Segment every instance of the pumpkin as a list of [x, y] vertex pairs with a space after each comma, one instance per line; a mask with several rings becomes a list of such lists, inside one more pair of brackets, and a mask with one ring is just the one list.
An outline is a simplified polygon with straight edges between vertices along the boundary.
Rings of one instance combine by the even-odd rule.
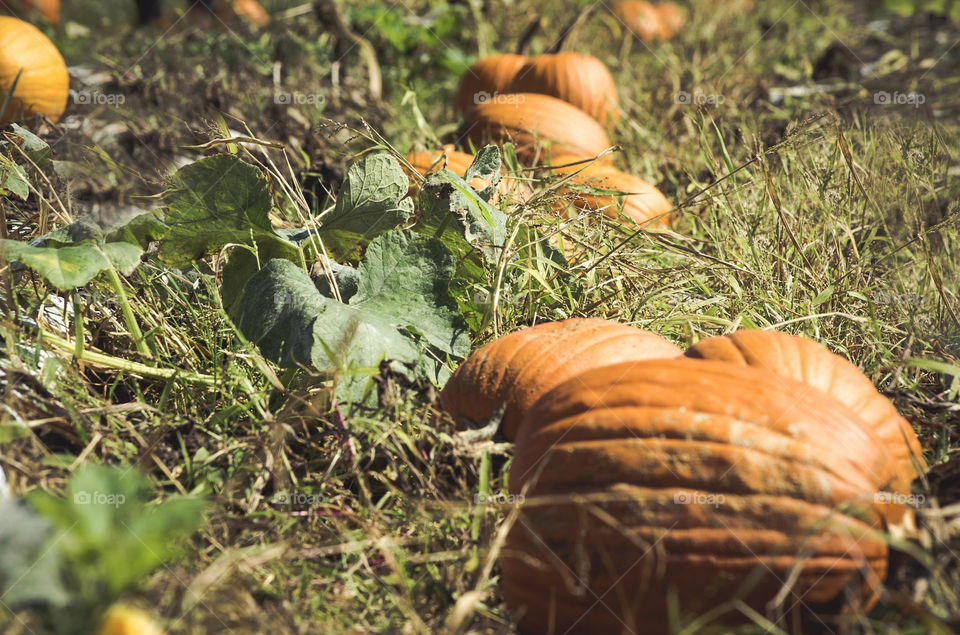
[[164, 631], [153, 619], [148, 613], [134, 606], [123, 604], [115, 604], [108, 610], [96, 635], [163, 635]]
[[[425, 176], [445, 167], [459, 176], [463, 177], [475, 158], [472, 154], [456, 151], [453, 145], [448, 144], [444, 146], [442, 150], [434, 152], [412, 152], [407, 154], [405, 158], [419, 174]], [[501, 197], [516, 196], [518, 200], [523, 201], [529, 197], [529, 192], [527, 188], [509, 177], [502, 177], [497, 186], [497, 191]], [[490, 180], [473, 177], [470, 183], [476, 190], [481, 190], [490, 186]], [[417, 180], [411, 178], [411, 188], [407, 195], [412, 195], [419, 184]]]
[[[36, 14], [42, 15], [52, 26], [59, 26], [61, 4], [59, 0], [20, 0], [20, 2], [13, 1], [13, 8], [9, 12], [15, 15], [20, 15], [25, 18], [29, 18]], [[0, 7], [6, 3], [0, 2]]]
[[[606, 216], [616, 219], [622, 213], [640, 226], [653, 222], [663, 225], [668, 223], [668, 213], [674, 207], [657, 188], [642, 179], [623, 172], [610, 165], [599, 162], [586, 164], [568, 165], [583, 159], [568, 155], [555, 155], [552, 159], [553, 164], [559, 166], [553, 170], [560, 175], [572, 175], [568, 183], [575, 188], [562, 188], [559, 193], [561, 197], [554, 205], [554, 210], [563, 211], [571, 202], [578, 211], [602, 211]], [[605, 191], [597, 193], [578, 191], [577, 187]]]
[[496, 95], [505, 92], [518, 71], [524, 64], [527, 58], [522, 55], [510, 54], [500, 54], [483, 58], [471, 66], [461, 79], [455, 98], [455, 105], [458, 112], [463, 113], [469, 112], [474, 106], [487, 101]]
[[538, 93], [555, 97], [575, 106], [604, 125], [614, 124], [619, 116], [617, 90], [613, 78], [606, 66], [598, 59], [590, 55], [573, 52], [561, 52], [532, 57], [518, 69], [512, 81], [506, 89], [507, 93]]
[[252, 25], [263, 28], [269, 26], [271, 20], [269, 15], [263, 7], [255, 0], [232, 0], [232, 9], [237, 15]]
[[761, 367], [784, 377], [802, 382], [830, 395], [859, 415], [885, 444], [896, 469], [889, 487], [895, 491], [910, 492], [910, 482], [926, 470], [921, 447], [914, 431], [889, 400], [878, 392], [871, 382], [856, 366], [819, 343], [809, 339], [773, 331], [743, 330], [728, 335], [704, 339], [688, 349], [684, 355], [693, 358], [720, 361], [740, 365]]
[[883, 520], [872, 502], [888, 471], [886, 448], [875, 432], [842, 403], [801, 383], [759, 368], [679, 357], [607, 365], [584, 371], [549, 390], [527, 411], [519, 430], [509, 477], [509, 492], [526, 497], [517, 520], [510, 529], [501, 557], [504, 596], [523, 633], [670, 632], [669, 605], [675, 599], [682, 614], [701, 613], [737, 597], [761, 614], [789, 580], [786, 607], [808, 607], [824, 614], [843, 610], [848, 597], [875, 600], [873, 585], [887, 574], [887, 544], [877, 531]]
[[0, 114], [0, 124], [16, 119], [21, 120], [41, 114], [56, 122], [64, 111], [68, 97], [69, 79], [67, 68], [60, 53], [50, 40], [33, 25], [12, 17], [0, 16], [0, 103], [4, 102], [15, 80], [16, 86], [7, 109]]
[[[576, 107], [556, 98], [535, 93], [498, 94], [488, 101], [476, 105], [467, 115], [468, 126], [466, 134], [478, 148], [489, 141], [500, 142], [509, 140], [515, 144], [518, 156], [527, 162], [535, 160], [544, 143], [551, 152], [576, 155], [583, 158], [595, 156], [612, 145], [601, 125], [594, 119]], [[606, 163], [612, 160], [609, 155], [603, 159]]]
[[613, 4], [612, 13], [629, 29], [643, 41], [664, 40], [670, 39], [676, 34], [686, 21], [687, 13], [684, 8], [671, 2], [665, 2], [656, 4], [642, 0], [624, 0]]
[[524, 413], [543, 394], [558, 384], [584, 370], [621, 361], [680, 356], [682, 352], [676, 346], [658, 335], [626, 325], [595, 318], [577, 318], [556, 322], [544, 323], [512, 333], [492, 341], [469, 356], [457, 369], [440, 394], [443, 407], [457, 420], [462, 417], [479, 423], [489, 419], [501, 405], [505, 405], [501, 429], [508, 440], [516, 438]]

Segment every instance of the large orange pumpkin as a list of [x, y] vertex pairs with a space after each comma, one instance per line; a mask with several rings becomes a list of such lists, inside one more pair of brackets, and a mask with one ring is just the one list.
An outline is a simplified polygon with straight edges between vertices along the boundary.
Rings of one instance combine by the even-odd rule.
[[526, 61], [526, 56], [514, 54], [499, 54], [483, 58], [470, 67], [461, 79], [455, 99], [455, 105], [458, 112], [467, 113], [475, 106], [490, 100], [493, 96], [505, 92], [518, 71]]
[[14, 119], [20, 121], [41, 114], [56, 122], [62, 114], [66, 106], [69, 88], [69, 75], [62, 56], [50, 40], [33, 25], [12, 17], [0, 16], [0, 104], [5, 99], [16, 80], [16, 86], [7, 109], [0, 116], [0, 125]]
[[601, 125], [594, 119], [574, 106], [554, 97], [533, 93], [498, 94], [486, 102], [476, 105], [467, 115], [468, 125], [467, 134], [477, 147], [489, 141], [500, 142], [510, 140], [515, 144], [519, 156], [526, 161], [534, 161], [542, 149], [557, 154], [572, 154], [582, 158], [595, 156], [612, 145]]
[[[434, 152], [421, 151], [408, 153], [405, 158], [421, 175], [425, 176], [445, 167], [459, 176], [463, 177], [475, 158], [472, 154], [456, 151], [454, 146], [449, 144], [444, 146], [442, 150]], [[519, 201], [526, 200], [529, 196], [529, 190], [523, 185], [508, 177], [502, 177], [498, 185], [497, 190], [500, 197], [514, 197]], [[490, 186], [490, 180], [473, 177], [470, 185], [479, 191]], [[419, 183], [411, 177], [411, 190], [407, 194], [413, 194]]]
[[663, 225], [668, 223], [668, 214], [673, 206], [657, 188], [642, 179], [623, 172], [610, 165], [598, 161], [587, 164], [569, 165], [583, 159], [568, 155], [555, 155], [551, 161], [554, 165], [563, 166], [554, 169], [555, 173], [563, 175], [573, 174], [568, 182], [574, 188], [563, 188], [559, 193], [561, 197], [554, 205], [555, 210], [562, 211], [571, 203], [578, 211], [602, 211], [606, 216], [616, 219], [622, 213], [640, 226], [653, 222]]
[[506, 89], [507, 93], [538, 93], [555, 97], [575, 106], [604, 125], [613, 124], [619, 116], [617, 90], [612, 76], [606, 66], [598, 59], [590, 55], [573, 52], [563, 52], [536, 56], [528, 59], [517, 71], [512, 81]]
[[[670, 632], [670, 603], [675, 601], [682, 615], [700, 614], [736, 598], [770, 618], [769, 605], [782, 591], [786, 610], [800, 606], [820, 612], [840, 611], [848, 597], [873, 599], [875, 584], [886, 576], [887, 545], [877, 532], [883, 521], [872, 503], [888, 472], [886, 447], [870, 427], [840, 402], [793, 379], [779, 378], [762, 369], [681, 357], [602, 366], [580, 373], [544, 394], [527, 412], [519, 431], [508, 483], [511, 494], [526, 496], [517, 521], [510, 530], [501, 558], [504, 596], [523, 633]], [[748, 621], [741, 614], [728, 621]]]
[[585, 370], [598, 366], [629, 360], [639, 360], [679, 356], [683, 352], [673, 344], [658, 335], [626, 325], [595, 318], [579, 318], [541, 324], [515, 332], [493, 341], [472, 354], [460, 365], [441, 393], [442, 406], [456, 419], [463, 417], [478, 423], [485, 421], [501, 406], [505, 405], [502, 427], [505, 437], [512, 440], [517, 436], [524, 414], [539, 397], [556, 385]]
[[829, 394], [859, 415], [884, 443], [896, 467], [894, 480], [888, 485], [895, 491], [910, 492], [910, 482], [926, 470], [920, 444], [912, 427], [897, 411], [891, 402], [877, 391], [870, 380], [854, 365], [813, 340], [773, 331], [743, 330], [724, 336], [708, 338], [689, 348], [684, 355], [689, 357], [763, 368], [784, 377], [799, 381]]

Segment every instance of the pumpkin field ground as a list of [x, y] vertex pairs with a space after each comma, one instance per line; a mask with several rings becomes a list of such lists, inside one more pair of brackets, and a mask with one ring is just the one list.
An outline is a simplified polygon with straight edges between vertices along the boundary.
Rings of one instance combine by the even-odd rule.
[[[595, 213], [560, 219], [550, 209], [556, 182], [528, 170], [520, 175], [535, 194], [529, 203], [500, 202], [512, 228], [531, 228], [578, 250], [571, 262], [535, 258], [511, 277], [490, 266], [483, 281], [453, 290], [470, 331], [471, 349], [530, 324], [573, 317], [604, 317], [656, 332], [681, 347], [740, 328], [772, 328], [818, 340], [859, 367], [914, 426], [932, 472], [913, 483], [920, 531], [914, 541], [890, 537], [891, 564], [883, 595], [870, 612], [823, 626], [833, 632], [960, 632], [960, 24], [923, 12], [903, 17], [872, 1], [766, 0], [739, 12], [740, 3], [691, 0], [689, 23], [667, 42], [640, 42], [600, 3], [569, 33], [563, 49], [590, 52], [609, 66], [624, 113], [610, 132], [616, 166], [657, 186], [675, 206], [669, 226], [642, 231]], [[233, 324], [221, 295], [224, 252], [173, 269], [148, 248], [135, 272], [123, 278], [124, 302], [105, 272], [77, 290], [59, 291], [31, 271], [0, 263], [0, 466], [14, 496], [69, 495], [71, 475], [90, 465], [134, 466], [146, 476], [143, 510], [165, 499], [205, 499], [204, 513], [167, 509], [171, 534], [184, 527], [178, 549], [162, 552], [162, 536], [126, 545], [123, 558], [110, 556], [114, 536], [81, 529], [83, 517], [57, 531], [76, 547], [66, 587], [69, 614], [0, 602], [0, 632], [92, 632], [105, 609], [119, 599], [147, 609], [169, 633], [517, 632], [501, 596], [497, 556], [516, 513], [504, 493], [513, 444], [464, 434], [441, 408], [436, 385], [382, 366], [373, 381], [382, 391], [373, 405], [333, 404], [328, 380], [309, 369], [279, 368]], [[545, 51], [588, 3], [427, 0], [339, 3], [357, 41], [332, 27], [332, 2], [262, 1], [274, 18], [270, 27], [197, 28], [184, 19], [169, 28], [133, 28], [132, 2], [65, 3], [60, 29], [44, 27], [70, 66], [72, 95], [62, 122], [39, 130], [52, 158], [32, 171], [28, 198], [0, 197], [5, 238], [34, 239], [81, 217], [115, 227], [160, 204], [175, 170], [212, 154], [233, 154], [268, 171], [271, 193], [294, 191], [315, 218], [330, 207], [352, 163], [376, 145], [404, 153], [457, 142], [461, 121], [452, 104], [459, 77], [482, 54], [513, 51], [534, 19], [543, 18], [529, 49]], [[117, 573], [147, 550], [163, 556], [133, 581]], [[706, 619], [677, 614], [678, 632], [729, 632]], [[150, 345], [145, 356], [125, 319], [125, 302]], [[100, 357], [74, 359], [76, 336]], [[770, 632], [760, 615], [739, 632]], [[294, 227], [293, 216], [272, 210], [275, 226]]]

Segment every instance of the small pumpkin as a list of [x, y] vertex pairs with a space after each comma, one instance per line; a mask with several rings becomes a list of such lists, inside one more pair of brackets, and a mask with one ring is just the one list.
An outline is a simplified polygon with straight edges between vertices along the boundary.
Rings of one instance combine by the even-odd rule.
[[244, 20], [253, 25], [262, 28], [268, 27], [271, 21], [269, 14], [256, 0], [232, 0], [232, 8], [235, 13]]
[[483, 58], [470, 67], [461, 79], [455, 98], [455, 106], [458, 112], [467, 113], [475, 106], [490, 100], [495, 95], [506, 92], [508, 87], [516, 75], [517, 71], [525, 64], [527, 58], [523, 55], [511, 54], [498, 54]]
[[[486, 102], [476, 105], [467, 115], [467, 135], [478, 148], [489, 141], [496, 142], [511, 141], [515, 144], [518, 156], [528, 162], [533, 162], [542, 151], [559, 154], [570, 154], [582, 157], [593, 157], [612, 145], [601, 124], [578, 108], [557, 98], [535, 93], [497, 94]], [[602, 160], [607, 163], [612, 160], [609, 155]]]
[[[59, 25], [61, 4], [59, 0], [20, 0], [19, 2], [13, 0], [12, 7], [8, 12], [16, 16], [24, 18], [31, 18], [35, 15], [42, 15], [49, 23], [55, 27]], [[5, 8], [5, 3], [0, 2], [0, 7]]]
[[507, 93], [538, 93], [555, 97], [575, 106], [604, 125], [614, 124], [619, 117], [617, 89], [613, 78], [606, 66], [598, 59], [590, 55], [574, 52], [561, 52], [530, 57], [517, 71], [513, 79], [506, 89]]
[[[568, 155], [555, 155], [550, 162], [558, 167], [552, 171], [561, 175], [572, 175], [568, 182], [573, 187], [564, 188], [559, 191], [561, 197], [554, 205], [554, 209], [562, 212], [571, 202], [578, 211], [602, 211], [606, 216], [616, 219], [622, 214], [641, 226], [651, 223], [668, 225], [668, 214], [673, 206], [657, 188], [640, 178], [621, 171], [610, 165], [600, 162], [572, 164], [583, 159]], [[582, 191], [576, 188], [589, 188]]]
[[505, 437], [511, 440], [517, 436], [524, 414], [540, 396], [556, 385], [584, 370], [621, 361], [680, 356], [682, 352], [678, 347], [656, 334], [623, 324], [595, 318], [575, 318], [556, 322], [544, 323], [509, 334], [493, 341], [472, 354], [459, 366], [441, 393], [442, 405], [456, 419], [463, 417], [479, 423], [488, 419], [501, 405], [505, 405], [502, 427]]
[[672, 2], [653, 3], [642, 0], [623, 0], [613, 5], [612, 12], [622, 23], [643, 41], [664, 40], [672, 38], [687, 21], [687, 13], [686, 9]]
[[96, 635], [164, 635], [164, 631], [147, 612], [135, 606], [124, 604], [114, 604], [106, 613], [98, 631]]
[[[475, 158], [472, 154], [457, 151], [452, 144], [444, 145], [443, 150], [432, 152], [421, 151], [408, 153], [405, 158], [419, 174], [425, 176], [445, 167], [459, 176], [463, 177]], [[501, 177], [497, 189], [500, 197], [514, 197], [519, 201], [525, 201], [529, 196], [529, 189], [515, 180], [508, 177]], [[470, 184], [477, 190], [482, 190], [490, 186], [490, 180], [473, 177]], [[411, 178], [411, 189], [407, 195], [412, 195], [419, 184], [416, 179]]]
[[13, 17], [0, 16], [0, 104], [6, 98], [16, 80], [16, 86], [7, 109], [0, 114], [0, 124], [14, 120], [21, 121], [40, 114], [47, 116], [53, 122], [58, 121], [66, 106], [69, 88], [69, 75], [63, 58], [53, 43], [35, 26]]
[[858, 414], [876, 433], [886, 446], [895, 467], [893, 480], [888, 486], [895, 491], [910, 492], [910, 482], [927, 470], [920, 444], [912, 427], [898, 412], [890, 400], [879, 393], [871, 382], [856, 366], [819, 343], [809, 339], [774, 331], [742, 330], [728, 335], [704, 339], [688, 349], [684, 355], [691, 358], [711, 360], [766, 369], [781, 376], [802, 382], [832, 396]]
[[886, 448], [875, 432], [842, 403], [801, 383], [759, 368], [679, 357], [607, 365], [584, 371], [554, 387], [529, 408], [520, 426], [509, 476], [509, 492], [526, 497], [517, 522], [511, 527], [501, 557], [504, 596], [523, 633], [670, 632], [670, 603], [676, 599], [682, 615], [705, 612], [737, 597], [762, 615], [789, 580], [786, 605], [830, 613], [843, 610], [849, 598], [862, 598], [867, 606], [875, 597], [873, 586], [887, 574], [887, 544], [877, 532], [883, 520], [872, 502], [888, 471]]

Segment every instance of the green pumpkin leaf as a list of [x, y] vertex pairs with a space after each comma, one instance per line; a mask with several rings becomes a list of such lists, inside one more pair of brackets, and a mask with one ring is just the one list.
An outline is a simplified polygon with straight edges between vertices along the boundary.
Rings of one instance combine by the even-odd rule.
[[413, 202], [409, 199], [404, 199], [409, 188], [409, 180], [398, 163], [389, 153], [381, 152], [368, 155], [351, 165], [344, 181], [340, 188], [334, 209], [322, 219], [322, 230], [337, 230], [351, 232], [369, 237], [399, 226], [407, 221], [413, 214]]

